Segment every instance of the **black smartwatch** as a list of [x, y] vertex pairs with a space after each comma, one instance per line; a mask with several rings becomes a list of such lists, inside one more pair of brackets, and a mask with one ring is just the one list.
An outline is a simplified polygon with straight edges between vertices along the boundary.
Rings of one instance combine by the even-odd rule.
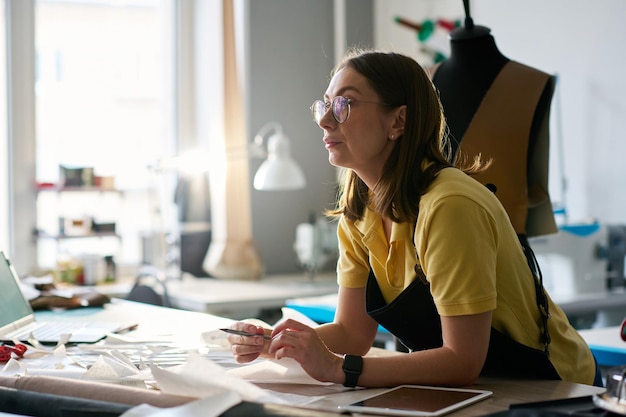
[[346, 387], [356, 387], [363, 368], [363, 358], [360, 356], [346, 354], [344, 357], [342, 368], [345, 374], [345, 382], [342, 384]]

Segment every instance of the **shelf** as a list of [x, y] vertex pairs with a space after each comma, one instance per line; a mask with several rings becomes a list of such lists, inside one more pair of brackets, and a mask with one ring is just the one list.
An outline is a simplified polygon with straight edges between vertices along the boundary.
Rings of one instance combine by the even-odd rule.
[[52, 186], [38, 186], [37, 189], [38, 192], [111, 192], [122, 193], [122, 190], [117, 189], [113, 188], [107, 188], [95, 186], [63, 186], [56, 185]]
[[120, 235], [114, 232], [103, 232], [93, 233], [78, 235], [55, 235], [44, 232], [38, 232], [34, 235], [40, 239], [45, 239], [64, 240], [73, 239], [96, 238], [100, 238], [113, 237], [121, 239]]

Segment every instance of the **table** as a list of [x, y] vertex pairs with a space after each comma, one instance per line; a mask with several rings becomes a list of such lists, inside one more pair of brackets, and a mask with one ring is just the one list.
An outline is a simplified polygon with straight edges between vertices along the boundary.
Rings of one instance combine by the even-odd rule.
[[[118, 321], [131, 319], [140, 324], [136, 332], [154, 332], [185, 344], [199, 342], [200, 332], [232, 323], [231, 319], [202, 313], [173, 309], [114, 299], [112, 303], [101, 309], [70, 310], [58, 313], [48, 312], [37, 312], [38, 319], [83, 320], [87, 318], [100, 321], [113, 320]], [[512, 404], [588, 396], [605, 391], [601, 388], [559, 381], [531, 381], [481, 377], [474, 388], [491, 390], [494, 394], [491, 398], [453, 413], [452, 416], [478, 416], [505, 410]], [[297, 386], [286, 384], [272, 384], [272, 389], [304, 395], [308, 390], [320, 391], [321, 387]], [[372, 349], [371, 355], [392, 355], [401, 353], [379, 349]], [[363, 395], [363, 390], [341, 393], [347, 402], [352, 396]], [[292, 415], [302, 415], [300, 410]]]
[[138, 324], [137, 328], [128, 334], [139, 336], [145, 335], [149, 338], [156, 335], [162, 342], [173, 342], [185, 346], [191, 346], [203, 343], [201, 335], [202, 332], [221, 327], [228, 327], [234, 320], [213, 315], [157, 306], [114, 298], [111, 303], [107, 304], [102, 308], [89, 308], [59, 311], [39, 311], [35, 312], [36, 319], [46, 321], [60, 320], [69, 321], [111, 321], [126, 324]]
[[[581, 398], [604, 392], [603, 388], [596, 387], [559, 381], [515, 380], [486, 377], [480, 377], [477, 383], [469, 388], [488, 390], [494, 392], [491, 397], [450, 414], [451, 417], [465, 417], [482, 416], [507, 410], [511, 405], [515, 405], [556, 400]], [[307, 388], [267, 384], [268, 388], [275, 390], [282, 390], [286, 392], [301, 394], [306, 392]], [[350, 396], [344, 395], [343, 398], [346, 402], [350, 401]], [[353, 400], [360, 399], [353, 395]], [[263, 388], [265, 385], [260, 384]]]
[[579, 331], [595, 355], [599, 365], [602, 367], [614, 367], [622, 365], [626, 365], [626, 343], [620, 338], [620, 326], [612, 326], [610, 327], [584, 330]]
[[[172, 307], [180, 309], [211, 314], [236, 319], [242, 319], [260, 316], [263, 310], [278, 310], [285, 305], [288, 299], [303, 297], [317, 296], [336, 293], [338, 288], [335, 273], [321, 272], [311, 279], [306, 273], [268, 275], [257, 281], [244, 281], [222, 280], [210, 278], [196, 278], [188, 274], [184, 274], [182, 279], [170, 279], [166, 283], [169, 299]], [[95, 286], [96, 290], [113, 297], [125, 298], [133, 284], [133, 280], [128, 279], [112, 285]], [[162, 291], [158, 286], [154, 286], [155, 291]]]
[[[589, 315], [596, 317], [604, 317], [606, 322], [609, 313], [614, 316], [607, 327], [578, 330], [587, 342], [602, 368], [613, 367], [626, 364], [626, 344], [619, 335], [619, 327], [614, 325], [616, 321], [621, 322], [626, 316], [626, 293], [621, 291], [584, 294], [558, 298], [556, 302], [572, 322], [576, 322], [579, 317]], [[335, 314], [337, 299], [336, 293], [313, 297], [307, 297], [287, 300], [287, 306], [300, 312], [318, 323], [332, 322]], [[377, 341], [388, 346], [393, 346], [393, 339], [391, 334], [381, 326], [378, 327]]]
[[607, 291], [554, 296], [552, 298], [566, 314], [576, 329], [582, 329], [602, 327], [609, 327], [619, 325], [626, 316], [626, 291], [622, 288], [618, 288], [614, 290]]
[[279, 309], [286, 304], [286, 300], [291, 298], [323, 295], [337, 292], [336, 274], [320, 274], [311, 280], [305, 273], [265, 277], [258, 281], [228, 281], [212, 279], [185, 279], [178, 281], [174, 280], [167, 283], [170, 300], [173, 306], [186, 310], [209, 313], [216, 315], [239, 319], [251, 317], [258, 317], [258, 312], [264, 309]]
[[[554, 302], [562, 309], [577, 329], [576, 322], [589, 321], [588, 317], [592, 318], [589, 324], [593, 324], [597, 327], [611, 327], [621, 323], [626, 316], [626, 291], [606, 291], [605, 292], [553, 297]], [[288, 306], [301, 312], [313, 320], [320, 323], [329, 322], [333, 320], [337, 302], [337, 294], [329, 294], [312, 297], [301, 297], [287, 300]], [[382, 333], [386, 331], [381, 328]]]

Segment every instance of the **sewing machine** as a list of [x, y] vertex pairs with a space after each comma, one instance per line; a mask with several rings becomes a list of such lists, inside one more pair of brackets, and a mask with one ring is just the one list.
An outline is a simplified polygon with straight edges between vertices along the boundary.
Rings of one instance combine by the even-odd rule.
[[308, 223], [302, 223], [297, 226], [296, 231], [296, 238], [294, 244], [294, 249], [297, 255], [300, 266], [306, 270], [310, 275], [312, 279], [318, 270], [320, 270], [332, 261], [336, 261], [338, 252], [337, 230], [337, 226], [335, 222], [330, 222], [323, 218], [319, 218]]
[[529, 239], [530, 245], [535, 253], [542, 272], [544, 286], [549, 294], [564, 310], [568, 310], [568, 317], [576, 328], [602, 327], [620, 324], [626, 314], [626, 281], [624, 275], [624, 259], [626, 255], [626, 226], [617, 225], [613, 226], [590, 223], [591, 224], [561, 225], [558, 233]]
[[529, 242], [538, 260], [543, 276], [544, 286], [549, 293], [554, 296], [565, 296], [589, 293], [598, 293], [606, 290], [607, 266], [607, 259], [603, 254], [608, 242], [608, 232], [607, 227], [594, 223], [561, 227], [558, 233], [544, 236], [529, 238]]

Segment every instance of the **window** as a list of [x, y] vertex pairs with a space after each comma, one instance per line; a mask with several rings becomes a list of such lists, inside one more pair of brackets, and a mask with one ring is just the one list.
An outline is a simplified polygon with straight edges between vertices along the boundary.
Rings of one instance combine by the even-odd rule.
[[[158, 226], [158, 213], [154, 205], [154, 174], [149, 168], [161, 158], [174, 155], [176, 146], [175, 121], [176, 102], [174, 85], [175, 63], [175, 13], [174, 0], [36, 0], [35, 7], [36, 178], [40, 189], [37, 198], [37, 229], [42, 235], [55, 237], [38, 239], [38, 265], [45, 268], [53, 267], [61, 252], [76, 255], [86, 253], [113, 254], [119, 263], [136, 264], [141, 260], [141, 234]], [[103, 193], [83, 188], [73, 192], [48, 191], [62, 183], [61, 166], [71, 170], [93, 171], [84, 184], [112, 181], [115, 191]], [[74, 239], [59, 239], [59, 234], [67, 223], [75, 224], [86, 219], [99, 223], [115, 223], [117, 236]]]
[[[0, 1], [0, 81], [0, 115], [0, 201], [5, 202], [9, 200], [9, 183], [10, 173], [8, 152], [7, 131], [8, 133], [7, 119], [7, 84], [6, 37], [6, 9], [4, 1]], [[9, 209], [6, 204], [0, 204], [0, 230], [5, 231], [4, 233], [0, 233], [0, 250], [8, 254], [9, 250], [9, 235], [8, 231], [10, 230]]]

